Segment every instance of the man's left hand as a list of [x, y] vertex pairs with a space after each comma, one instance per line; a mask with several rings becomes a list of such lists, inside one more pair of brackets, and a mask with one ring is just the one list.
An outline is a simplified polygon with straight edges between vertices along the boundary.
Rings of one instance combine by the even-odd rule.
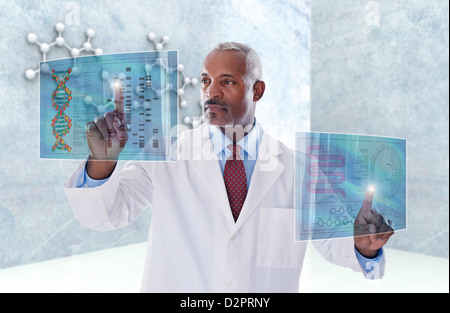
[[393, 235], [394, 231], [389, 222], [384, 220], [383, 216], [376, 211], [372, 209], [372, 202], [374, 194], [374, 189], [370, 186], [367, 191], [361, 208], [356, 217], [354, 225], [354, 240], [356, 249], [364, 256], [368, 258], [373, 258], [378, 254], [378, 250], [385, 245], [389, 238]]

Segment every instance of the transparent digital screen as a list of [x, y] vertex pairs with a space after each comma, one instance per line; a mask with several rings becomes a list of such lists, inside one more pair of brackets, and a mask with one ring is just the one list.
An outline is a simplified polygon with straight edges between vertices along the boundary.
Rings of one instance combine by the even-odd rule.
[[154, 51], [147, 52], [123, 53], [53, 60], [40, 63], [40, 157], [56, 159], [84, 159], [89, 153], [85, 132], [86, 123], [107, 112], [115, 109], [114, 86], [120, 85], [124, 99], [123, 103], [127, 126], [128, 140], [119, 158], [125, 160], [153, 160], [170, 161], [173, 157], [170, 150], [172, 142], [177, 138], [171, 138], [172, 130], [177, 125], [177, 113], [178, 51]]
[[390, 222], [394, 231], [406, 229], [406, 140], [395, 138], [327, 133], [296, 132], [295, 173], [296, 194], [295, 199], [295, 215], [296, 241], [347, 237], [353, 236], [355, 219], [361, 207], [368, 188], [374, 189], [372, 208], [386, 220]]

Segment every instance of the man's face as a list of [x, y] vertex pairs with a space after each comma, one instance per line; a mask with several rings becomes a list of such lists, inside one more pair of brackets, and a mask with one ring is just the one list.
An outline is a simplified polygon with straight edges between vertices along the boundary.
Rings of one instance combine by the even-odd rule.
[[245, 126], [253, 124], [255, 111], [255, 104], [253, 100], [253, 96], [252, 87], [246, 79], [246, 58], [244, 52], [233, 50], [213, 50], [206, 58], [203, 64], [201, 74], [201, 100], [203, 104], [204, 112], [206, 121], [212, 125], [222, 126], [231, 125], [238, 125]]

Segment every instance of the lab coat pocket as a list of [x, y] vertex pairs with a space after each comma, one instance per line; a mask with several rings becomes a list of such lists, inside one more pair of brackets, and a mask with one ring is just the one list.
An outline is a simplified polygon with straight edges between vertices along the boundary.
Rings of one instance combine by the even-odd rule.
[[259, 222], [258, 237], [257, 256], [256, 265], [260, 267], [285, 268], [292, 268], [301, 266], [306, 248], [305, 244], [295, 241], [294, 228], [294, 208], [276, 208], [262, 207], [260, 213]]

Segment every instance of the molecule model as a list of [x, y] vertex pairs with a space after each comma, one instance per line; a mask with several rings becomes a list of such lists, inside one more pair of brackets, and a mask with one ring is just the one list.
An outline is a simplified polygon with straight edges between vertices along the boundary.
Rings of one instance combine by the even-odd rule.
[[[37, 35], [34, 33], [29, 33], [27, 36], [27, 41], [31, 44], [35, 44], [39, 46], [39, 49], [42, 54], [42, 61], [46, 62], [46, 57], [51, 48], [55, 46], [65, 48], [70, 52], [71, 56], [75, 57], [79, 56], [82, 51], [94, 53], [94, 54], [98, 55], [103, 53], [102, 49], [99, 48], [95, 49], [92, 47], [91, 40], [95, 34], [95, 30], [89, 29], [86, 32], [87, 40], [83, 44], [81, 48], [73, 48], [66, 44], [65, 40], [62, 35], [62, 34], [65, 29], [65, 25], [62, 23], [58, 23], [55, 25], [55, 29], [58, 35], [53, 42], [49, 44], [38, 41]], [[30, 80], [34, 79], [39, 70], [29, 69], [25, 71], [25, 77]]]
[[[179, 99], [179, 104], [181, 108], [185, 108], [189, 105], [185, 97], [185, 91], [188, 86], [193, 86], [197, 85], [198, 81], [196, 78], [191, 78], [187, 76], [184, 71], [184, 65], [179, 63], [177, 70], [179, 74], [180, 80], [178, 83], [179, 86], [177, 90], [178, 95]], [[154, 44], [155, 50], [162, 50], [165, 44], [169, 43], [169, 36], [163, 36], [160, 42], [156, 41], [156, 33], [149, 33], [146, 37]], [[193, 127], [200, 125], [200, 121], [204, 121], [203, 115], [199, 118], [196, 117], [192, 118], [186, 115], [183, 119], [183, 123], [187, 125], [191, 125]]]

